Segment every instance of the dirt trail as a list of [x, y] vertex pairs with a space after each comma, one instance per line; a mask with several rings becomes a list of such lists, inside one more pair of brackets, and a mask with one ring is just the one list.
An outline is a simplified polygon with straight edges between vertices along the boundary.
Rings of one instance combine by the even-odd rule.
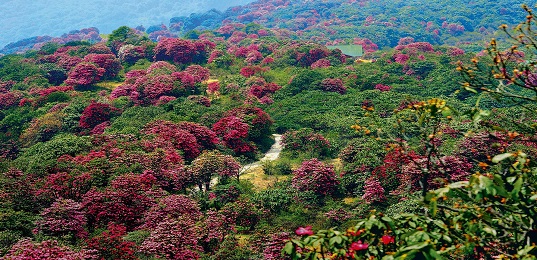
[[243, 166], [240, 171], [240, 174], [242, 174], [255, 169], [258, 167], [262, 167], [262, 162], [267, 161], [272, 161], [276, 160], [279, 156], [282, 150], [281, 135], [277, 134], [273, 134], [275, 142], [267, 152], [263, 158], [262, 158], [258, 161]]
[[[266, 155], [258, 161], [243, 166], [240, 170], [239, 174], [244, 174], [252, 171], [258, 169], [256, 168], [262, 167], [262, 162], [267, 161], [273, 161], [277, 159], [282, 150], [282, 145], [281, 141], [282, 135], [278, 134], [273, 134], [275, 142], [271, 147], [268, 152], [264, 154]], [[210, 183], [210, 187], [214, 187], [217, 183], [218, 181], [218, 177], [216, 177], [212, 179]]]

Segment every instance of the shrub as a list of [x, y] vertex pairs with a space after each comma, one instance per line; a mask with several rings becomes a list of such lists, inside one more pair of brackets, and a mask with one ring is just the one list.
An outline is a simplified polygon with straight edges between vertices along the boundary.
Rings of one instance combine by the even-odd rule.
[[120, 110], [108, 104], [93, 102], [89, 106], [84, 109], [80, 118], [79, 124], [81, 128], [91, 129], [98, 125], [102, 123], [110, 120], [111, 118], [120, 114]]
[[316, 195], [322, 197], [332, 194], [337, 188], [339, 181], [336, 177], [333, 167], [327, 165], [315, 158], [308, 161], [304, 161], [300, 167], [293, 171], [292, 186], [301, 192], [311, 191]]

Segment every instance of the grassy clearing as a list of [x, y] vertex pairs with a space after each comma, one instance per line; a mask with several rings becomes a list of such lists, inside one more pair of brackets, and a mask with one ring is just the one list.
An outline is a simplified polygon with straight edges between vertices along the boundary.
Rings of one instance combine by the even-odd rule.
[[286, 175], [266, 175], [263, 170], [261, 166], [253, 167], [239, 177], [242, 180], [246, 180], [250, 182], [255, 186], [257, 191], [265, 190], [272, 186], [276, 183], [290, 178], [290, 175], [284, 176]]

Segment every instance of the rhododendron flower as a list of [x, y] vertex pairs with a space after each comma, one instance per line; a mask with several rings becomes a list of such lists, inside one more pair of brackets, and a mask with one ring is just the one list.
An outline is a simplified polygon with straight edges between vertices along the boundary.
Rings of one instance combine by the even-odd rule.
[[353, 242], [350, 246], [350, 250], [356, 251], [367, 250], [367, 249], [369, 246], [370, 245], [366, 243], [362, 243], [362, 241], [360, 240], [356, 242]]
[[394, 237], [392, 236], [387, 235], [383, 235], [381, 239], [381, 242], [386, 245], [392, 243], [396, 242], [395, 241]]
[[314, 234], [312, 230], [312, 226], [307, 226], [305, 227], [300, 227], [294, 232], [298, 235], [301, 236], [312, 235]]

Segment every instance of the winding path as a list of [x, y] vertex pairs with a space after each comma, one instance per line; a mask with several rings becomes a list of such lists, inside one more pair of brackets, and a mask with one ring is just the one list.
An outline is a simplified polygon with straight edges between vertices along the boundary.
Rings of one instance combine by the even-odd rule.
[[248, 171], [253, 170], [259, 167], [262, 167], [262, 163], [266, 161], [272, 161], [276, 160], [279, 156], [282, 150], [282, 145], [281, 141], [282, 135], [278, 134], [273, 134], [275, 142], [263, 157], [258, 161], [243, 166], [238, 174], [242, 174]]
[[[245, 165], [240, 169], [239, 174], [243, 174], [256, 169], [260, 167], [262, 167], [262, 162], [267, 161], [272, 161], [276, 160], [279, 156], [282, 150], [282, 145], [281, 138], [282, 140], [282, 135], [278, 134], [273, 134], [275, 142], [263, 157], [258, 161]], [[210, 187], [212, 187], [216, 185], [218, 181], [218, 177], [216, 177], [212, 179], [210, 183]]]

